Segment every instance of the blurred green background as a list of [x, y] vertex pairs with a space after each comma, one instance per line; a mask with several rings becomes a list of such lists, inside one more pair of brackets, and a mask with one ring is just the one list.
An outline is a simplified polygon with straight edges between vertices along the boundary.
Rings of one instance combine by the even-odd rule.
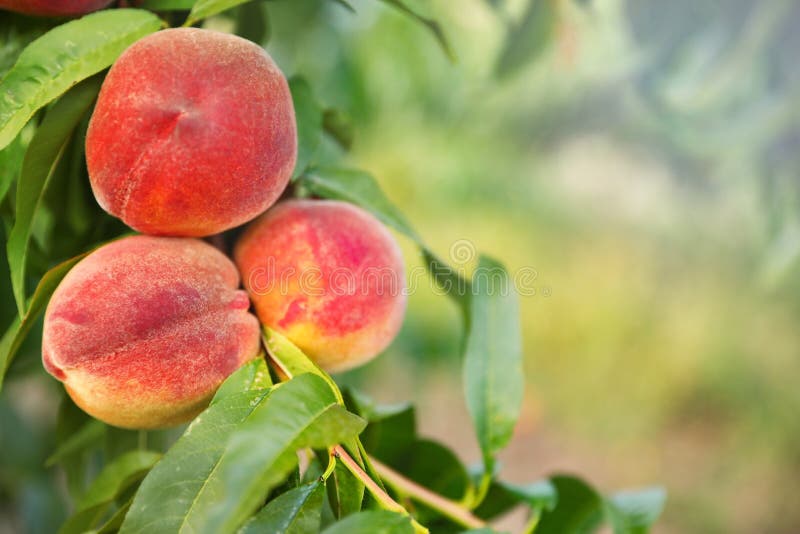
[[[578, 471], [606, 491], [661, 482], [669, 491], [668, 506], [656, 533], [794, 533], [800, 531], [800, 352], [800, 205], [800, 69], [800, 4], [787, 0], [583, 0], [439, 0], [408, 2], [441, 22], [458, 60], [451, 63], [428, 31], [401, 12], [374, 0], [352, 0], [356, 15], [330, 0], [293, 0], [248, 5], [269, 15], [268, 49], [286, 73], [304, 75], [324, 105], [341, 108], [353, 118], [356, 135], [347, 163], [370, 171], [436, 251], [469, 273], [471, 250], [478, 249], [502, 259], [513, 273], [536, 271], [525, 280], [535, 294], [521, 297], [528, 385], [526, 401], [513, 444], [504, 455], [504, 478], [525, 482], [554, 471]], [[467, 463], [480, 459], [461, 393], [458, 312], [419, 276], [401, 336], [382, 358], [345, 378], [386, 402], [409, 400], [417, 402], [421, 431], [453, 446]], [[19, 493], [0, 499], [5, 512], [29, 517], [32, 532], [51, 532], [60, 514], [36, 515], [41, 506], [60, 507], [40, 458], [48, 454], [60, 388], [40, 370], [35, 333], [13, 368], [0, 404], [3, 487], [20, 487]], [[246, 8], [210, 24], [223, 28], [256, 20]], [[13, 312], [5, 264], [1, 268], [5, 323]], [[404, 242], [410, 273], [421, 265], [412, 244]], [[330, 142], [321, 160], [343, 157]], [[19, 524], [19, 518], [0, 522], [0, 533]]]

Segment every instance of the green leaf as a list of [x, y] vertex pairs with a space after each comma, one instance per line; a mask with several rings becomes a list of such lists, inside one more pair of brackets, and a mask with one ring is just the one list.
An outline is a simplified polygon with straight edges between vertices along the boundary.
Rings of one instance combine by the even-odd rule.
[[25, 153], [25, 145], [22, 138], [24, 131], [21, 131], [7, 147], [0, 151], [0, 203], [4, 199], [12, 184], [17, 178], [19, 174]]
[[607, 513], [615, 534], [646, 534], [662, 513], [666, 499], [666, 491], [660, 487], [652, 487], [635, 491], [624, 491], [616, 493], [609, 497], [606, 502]]
[[250, 0], [197, 0], [192, 7], [184, 26], [191, 26], [202, 20], [230, 9], [246, 2]]
[[603, 505], [602, 497], [592, 488], [582, 480], [571, 476], [559, 475], [550, 478], [558, 493], [558, 502], [554, 509], [542, 513], [541, 519], [535, 530], [536, 534], [583, 534], [591, 532], [596, 528], [602, 519]]
[[292, 177], [292, 181], [302, 174], [313, 161], [322, 139], [323, 127], [323, 111], [314, 96], [310, 86], [304, 78], [296, 76], [288, 80], [294, 106], [297, 125], [298, 149], [296, 165]]
[[556, 26], [557, 8], [555, 0], [528, 0], [528, 5], [519, 22], [513, 25], [508, 32], [504, 45], [496, 63], [495, 70], [497, 76], [504, 77], [516, 72], [523, 66], [539, 57], [547, 48], [553, 38]]
[[123, 454], [104, 468], [90, 486], [86, 493], [76, 504], [77, 510], [86, 509], [101, 504], [113, 501], [128, 487], [135, 481], [144, 476], [161, 458], [161, 454], [153, 451], [137, 450]]
[[60, 534], [82, 533], [92, 528], [107, 511], [114, 501], [121, 496], [124, 491], [143, 478], [147, 472], [162, 457], [159, 453], [148, 451], [131, 451], [121, 456], [104, 468], [93, 482], [87, 491], [77, 503], [75, 512], [66, 522], [59, 531]]
[[140, 6], [141, 8], [153, 11], [178, 11], [191, 10], [194, 6], [197, 0], [144, 0]]
[[443, 29], [439, 23], [433, 19], [423, 15], [409, 6], [407, 0], [380, 0], [385, 3], [394, 7], [414, 19], [421, 24], [427, 27], [438, 43], [450, 61], [454, 62], [456, 58], [455, 54], [447, 38]]
[[239, 7], [236, 13], [236, 34], [259, 45], [263, 46], [268, 42], [271, 35], [271, 30], [268, 15], [265, 4], [261, 1], [256, 1], [243, 4]]
[[27, 312], [22, 320], [16, 317], [0, 341], [0, 390], [2, 389], [3, 379], [14, 357], [36, 321], [44, 309], [50, 297], [69, 270], [89, 253], [85, 253], [70, 259], [54, 267], [43, 276], [29, 302]]
[[323, 114], [323, 129], [328, 134], [345, 150], [350, 150], [354, 140], [354, 128], [351, 117], [341, 110], [337, 109], [326, 109]]
[[493, 259], [481, 255], [477, 269], [473, 272], [470, 323], [464, 362], [464, 382], [468, 408], [475, 425], [479, 443], [483, 454], [485, 471], [491, 472], [495, 454], [507, 445], [512, 435], [520, 410], [524, 385], [518, 299], [513, 283], [504, 267]]
[[328, 480], [327, 489], [332, 511], [337, 518], [342, 518], [360, 511], [363, 501], [365, 488], [364, 484], [349, 471], [341, 462], [337, 462], [335, 466], [332, 478]]
[[0, 93], [3, 97], [0, 101], [0, 149], [9, 144], [37, 110], [62, 94], [75, 84], [107, 68], [130, 44], [162, 27], [162, 21], [152, 13], [137, 9], [115, 9], [96, 12], [58, 26], [37, 39], [25, 48], [12, 68], [0, 82]]
[[340, 390], [332, 378], [287, 338], [278, 332], [267, 327], [263, 327], [263, 334], [264, 343], [272, 359], [285, 375], [291, 378], [306, 373], [311, 373], [323, 379], [328, 385], [330, 390], [336, 397], [339, 404], [345, 405]]
[[30, 237], [35, 214], [40, 204], [49, 181], [62, 156], [74, 129], [90, 108], [99, 91], [102, 80], [98, 77], [93, 77], [81, 83], [68, 92], [49, 110], [30, 143], [24, 158], [17, 190], [15, 223], [9, 235], [7, 249], [12, 285], [20, 317], [25, 316], [25, 271]]
[[119, 530], [130, 507], [133, 499], [129, 499], [117, 509], [114, 513], [105, 523], [95, 530], [91, 531], [91, 534], [110, 534], [115, 533]]
[[266, 389], [272, 386], [272, 381], [265, 361], [262, 353], [255, 359], [245, 364], [229, 376], [222, 384], [217, 391], [211, 402], [213, 404], [226, 397], [251, 390]]
[[284, 493], [268, 503], [261, 511], [244, 525], [239, 534], [279, 533], [284, 534], [305, 534], [319, 531], [320, 527], [322, 507], [325, 487], [319, 481], [315, 480]]
[[263, 501], [269, 491], [284, 479], [297, 462], [296, 450], [307, 447], [324, 447], [352, 438], [363, 429], [364, 422], [341, 407], [325, 381], [313, 374], [302, 374], [266, 392], [248, 392], [221, 399], [196, 418], [184, 435], [144, 480], [120, 532], [150, 532], [155, 525], [168, 532], [234, 532]]
[[335, 523], [323, 531], [323, 534], [413, 534], [414, 530], [411, 524], [410, 517], [387, 511], [379, 510], [381, 511], [367, 511], [352, 515], [341, 521]]
[[55, 464], [64, 458], [74, 453], [92, 446], [101, 441], [105, 434], [105, 425], [101, 422], [94, 419], [90, 419], [76, 432], [68, 439], [58, 446], [56, 450], [46, 461], [45, 465], [48, 466]]

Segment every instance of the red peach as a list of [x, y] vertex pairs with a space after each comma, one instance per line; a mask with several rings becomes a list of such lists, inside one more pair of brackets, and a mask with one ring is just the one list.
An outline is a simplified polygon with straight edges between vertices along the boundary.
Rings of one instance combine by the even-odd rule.
[[135, 42], [116, 60], [104, 82], [86, 134], [86, 157], [92, 188], [101, 207], [136, 230], [153, 235], [206, 236], [237, 226], [256, 217], [274, 203], [285, 188], [295, 165], [297, 138], [293, 104], [286, 79], [266, 52], [254, 43], [233, 35], [195, 28], [182, 28], [160, 31]]
[[57, 17], [66, 16], [77, 16], [101, 9], [111, 3], [111, 0], [0, 0], [0, 10], [6, 10], [29, 15]]
[[142, 236], [132, 236], [107, 244], [92, 253], [70, 270], [53, 295], [45, 313], [42, 347], [44, 367], [56, 378], [62, 381], [73, 400], [89, 414], [111, 425], [127, 428], [158, 428], [186, 422], [202, 410], [223, 380], [244, 363], [254, 358], [259, 350], [259, 325], [255, 317], [248, 312], [249, 302], [246, 293], [238, 289], [239, 277], [233, 263], [215, 248], [199, 240]]
[[401, 328], [406, 303], [403, 258], [395, 239], [377, 219], [362, 209], [344, 202], [315, 200], [291, 200], [278, 204], [249, 226], [236, 245], [235, 260], [260, 320], [265, 325], [285, 335], [323, 368], [330, 371], [340, 371], [355, 367], [373, 358], [387, 347]]

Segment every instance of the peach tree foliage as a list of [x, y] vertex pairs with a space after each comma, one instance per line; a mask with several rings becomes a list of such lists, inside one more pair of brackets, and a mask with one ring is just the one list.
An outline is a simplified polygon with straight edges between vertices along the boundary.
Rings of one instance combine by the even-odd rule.
[[[356, 390], [342, 389], [286, 338], [266, 328], [263, 334], [268, 357], [246, 364], [224, 382], [208, 408], [181, 432], [138, 433], [113, 428], [87, 416], [65, 396], [58, 413], [55, 435], [47, 437], [47, 466], [57, 466], [66, 479], [70, 514], [60, 525], [60, 532], [365, 532], [492, 532], [493, 520], [515, 506], [527, 508], [526, 533], [589, 533], [608, 523], [615, 533], [647, 532], [661, 511], [665, 494], [658, 488], [604, 495], [577, 476], [558, 474], [522, 485], [505, 482], [502, 474], [514, 467], [500, 465], [496, 455], [510, 442], [523, 397], [522, 351], [516, 294], [494, 291], [487, 277], [465, 280], [434, 253], [367, 172], [318, 162], [319, 147], [326, 136], [346, 151], [355, 135], [344, 111], [324, 107], [309, 81], [298, 75], [289, 80], [298, 124], [298, 160], [292, 179], [294, 194], [341, 200], [361, 206], [394, 230], [417, 244], [433, 278], [461, 311], [465, 326], [463, 377], [465, 397], [483, 459], [478, 465], [466, 467], [446, 445], [417, 435], [413, 406], [379, 406]], [[268, 40], [264, 6], [235, 0], [144, 0], [139, 8], [109, 9], [66, 22], [3, 13], [0, 25], [4, 54], [0, 59], [0, 207], [6, 244], [10, 304], [2, 318], [8, 326], [0, 342], [0, 385], [25, 371], [25, 360], [14, 362], [60, 280], [92, 249], [129, 231], [92, 202], [84, 162], [83, 143], [89, 115], [107, 69], [132, 42], [171, 25], [193, 25], [226, 11], [234, 17], [238, 34], [260, 43]], [[528, 20], [512, 30], [498, 66], [501, 71], [514, 68], [521, 50], [540, 48], [542, 38], [529, 43], [531, 31], [548, 27], [545, 2], [531, 2]], [[382, 0], [424, 26], [450, 57], [454, 56], [440, 24], [417, 9], [417, 1]], [[509, 282], [509, 275], [499, 261], [481, 255], [478, 266]], [[4, 417], [0, 446], [11, 445], [17, 422]], [[15, 495], [14, 477], [0, 477], [6, 494]]]

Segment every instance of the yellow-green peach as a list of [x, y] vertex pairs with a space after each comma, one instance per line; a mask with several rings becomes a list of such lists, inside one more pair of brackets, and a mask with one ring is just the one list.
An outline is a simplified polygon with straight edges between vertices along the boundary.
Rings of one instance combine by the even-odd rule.
[[390, 344], [401, 327], [406, 305], [403, 257], [397, 243], [381, 222], [362, 209], [344, 202], [317, 200], [291, 200], [278, 204], [250, 225], [236, 245], [234, 257], [258, 316], [263, 324], [285, 335], [323, 368], [332, 372], [353, 368], [373, 358]]

